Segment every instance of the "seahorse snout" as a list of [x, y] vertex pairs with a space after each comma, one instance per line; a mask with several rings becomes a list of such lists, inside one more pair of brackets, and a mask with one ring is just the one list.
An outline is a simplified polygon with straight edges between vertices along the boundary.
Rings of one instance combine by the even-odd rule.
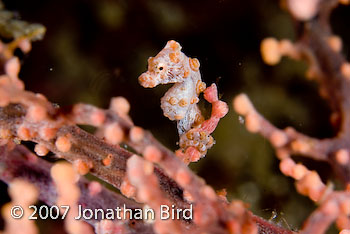
[[146, 72], [141, 75], [140, 75], [138, 79], [140, 84], [144, 87], [147, 88], [152, 88], [156, 86], [157, 84], [157, 82]]

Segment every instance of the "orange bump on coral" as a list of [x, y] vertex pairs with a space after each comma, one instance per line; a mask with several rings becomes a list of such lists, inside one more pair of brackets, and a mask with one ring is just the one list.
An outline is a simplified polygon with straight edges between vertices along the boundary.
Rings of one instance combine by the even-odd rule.
[[135, 126], [131, 128], [129, 134], [130, 140], [133, 142], [140, 142], [144, 137], [144, 131], [141, 127]]
[[315, 16], [318, 12], [318, 5], [320, 0], [287, 0], [288, 8], [294, 17], [301, 21], [305, 21], [309, 20]]
[[13, 57], [6, 62], [5, 67], [5, 71], [7, 75], [13, 78], [17, 78], [20, 70], [20, 63], [18, 58], [17, 57]]
[[154, 170], [154, 166], [153, 163], [152, 163], [148, 161], [144, 161], [143, 164], [143, 170], [145, 174], [146, 175], [150, 175], [152, 174]]
[[214, 209], [206, 204], [200, 203], [199, 203], [195, 205], [193, 209], [193, 220], [196, 225], [201, 226], [205, 226], [209, 224], [213, 218], [213, 216], [212, 216], [214, 212], [217, 213], [213, 210]]
[[328, 43], [331, 48], [336, 52], [340, 52], [342, 48], [342, 41], [340, 37], [335, 35], [333, 35], [328, 38]]
[[194, 198], [193, 198], [192, 194], [191, 194], [186, 190], [183, 191], [183, 196], [186, 201], [189, 202], [194, 202]]
[[350, 160], [349, 160], [350, 158], [349, 151], [345, 149], [341, 149], [335, 153], [336, 160], [339, 164], [344, 165], [344, 166], [348, 164]]
[[66, 136], [61, 136], [59, 137], [58, 137], [55, 143], [55, 145], [59, 151], [64, 152], [68, 152], [71, 148], [71, 143], [70, 139]]
[[224, 202], [228, 202], [227, 197], [227, 191], [224, 187], [223, 189], [217, 190], [216, 189], [216, 193], [219, 199], [223, 200]]
[[303, 140], [297, 139], [299, 140], [295, 140], [291, 143], [291, 147], [294, 151], [298, 152], [305, 153], [310, 150], [310, 147], [308, 143]]
[[273, 146], [277, 147], [281, 147], [285, 145], [286, 144], [288, 139], [286, 134], [284, 132], [276, 130], [277, 131], [273, 131], [269, 138]]
[[316, 171], [312, 171], [308, 173], [303, 177], [303, 178], [296, 182], [296, 186], [297, 190], [300, 194], [309, 196], [311, 200], [316, 201], [314, 202], [319, 201], [319, 200], [322, 196], [323, 192], [326, 187], [321, 180], [319, 176]]
[[0, 130], [0, 138], [3, 139], [10, 139], [12, 135], [10, 129], [2, 128]]
[[350, 214], [350, 199], [348, 198], [345, 199], [340, 202], [340, 208], [343, 214], [347, 215], [348, 217]]
[[48, 101], [46, 97], [44, 95], [40, 93], [36, 93], [35, 96], [43, 101]]
[[112, 161], [112, 156], [113, 155], [109, 154], [102, 160], [102, 162], [104, 166], [108, 166], [111, 165]]
[[248, 114], [246, 117], [245, 125], [246, 125], [247, 130], [253, 133], [259, 132], [261, 127], [261, 125], [259, 117], [257, 114]]
[[215, 193], [214, 189], [207, 185], [206, 184], [203, 188], [202, 186], [201, 193], [206, 196], [209, 200], [214, 201], [217, 199], [216, 193]]
[[52, 139], [56, 136], [57, 130], [56, 128], [46, 127], [41, 127], [39, 131], [39, 134], [41, 138], [47, 141], [51, 140]]
[[156, 147], [152, 145], [148, 145], [143, 152], [143, 156], [149, 161], [154, 162], [159, 162], [161, 159], [162, 158], [162, 154], [160, 150]]
[[350, 0], [339, 0], [339, 3], [345, 5], [349, 5], [350, 4]]
[[36, 144], [34, 150], [38, 156], [43, 156], [47, 155], [47, 154], [49, 151], [44, 145], [40, 144]]
[[262, 58], [265, 63], [269, 65], [274, 65], [278, 63], [281, 59], [281, 53], [278, 40], [277, 40], [274, 38], [265, 38], [261, 43], [260, 50]]
[[335, 217], [337, 216], [339, 211], [339, 207], [337, 203], [337, 201], [331, 200], [327, 201], [322, 207], [321, 205], [321, 210], [324, 214], [328, 216]]
[[39, 193], [38, 189], [34, 185], [27, 181], [20, 179], [16, 179], [10, 183], [9, 188], [9, 194], [14, 201], [16, 202], [20, 202], [26, 204], [31, 204], [35, 203], [36, 200], [39, 194]]
[[349, 228], [350, 228], [350, 222], [349, 217], [346, 216], [346, 215], [339, 213], [335, 215], [337, 215], [336, 222], [335, 220], [336, 225], [339, 230], [343, 230]]
[[289, 158], [286, 158], [282, 159], [279, 165], [279, 167], [282, 173], [288, 176], [291, 176], [292, 174], [292, 170], [296, 164], [295, 163], [292, 159], [288, 157]]
[[89, 183], [88, 188], [90, 196], [94, 196], [98, 194], [102, 191], [102, 187], [101, 183], [100, 183], [97, 181], [93, 181]]
[[341, 72], [346, 79], [350, 81], [350, 63], [346, 62], [348, 63], [344, 63], [342, 64], [340, 70], [341, 68]]
[[55, 181], [64, 183], [68, 181], [69, 181], [72, 183], [74, 183], [77, 179], [77, 175], [74, 170], [71, 164], [67, 162], [63, 161], [65, 162], [59, 162], [54, 164], [51, 169], [50, 174], [51, 172], [51, 176], [54, 180]]
[[130, 109], [130, 105], [128, 101], [123, 97], [115, 97], [111, 99], [110, 108], [112, 110], [117, 113], [121, 115], [126, 115], [128, 114]]
[[282, 39], [284, 40], [279, 41], [279, 48], [281, 55], [288, 55], [292, 57], [295, 57], [296, 59], [296, 53], [295, 48], [293, 44], [290, 40], [286, 39]]
[[73, 162], [73, 166], [76, 172], [81, 175], [85, 175], [90, 171], [91, 165], [89, 165], [89, 163], [82, 161], [84, 160], [78, 159]]
[[30, 140], [31, 136], [30, 129], [26, 127], [23, 125], [19, 127], [17, 131], [17, 134], [20, 139], [26, 141]]
[[146, 187], [144, 186], [139, 188], [137, 193], [137, 197], [141, 202], [146, 203], [150, 201], [151, 199], [152, 201], [152, 191], [151, 193], [152, 188]]
[[132, 177], [135, 178], [139, 178], [143, 176], [143, 173], [140, 169], [140, 164], [143, 163], [143, 160], [138, 156], [134, 154], [127, 160], [127, 168], [128, 178]]
[[124, 137], [124, 133], [122, 129], [118, 123], [113, 123], [106, 126], [104, 132], [104, 136], [107, 142], [114, 145], [117, 144], [121, 143]]
[[96, 109], [96, 110], [92, 112], [90, 118], [92, 125], [97, 126], [101, 126], [104, 122], [106, 118], [106, 117], [105, 113], [101, 110]]
[[33, 105], [28, 108], [27, 115], [26, 115], [28, 119], [34, 122], [38, 122], [41, 121], [46, 118], [47, 114], [47, 112], [45, 108], [39, 105]]
[[237, 113], [245, 116], [246, 115], [249, 113], [254, 111], [254, 108], [251, 102], [246, 94], [241, 94], [237, 96], [233, 99], [233, 106], [235, 110]]
[[25, 53], [27, 53], [31, 50], [32, 46], [31, 43], [29, 39], [23, 39], [18, 43], [18, 47]]
[[294, 179], [299, 180], [305, 176], [308, 172], [308, 170], [304, 165], [300, 164], [297, 164], [292, 168], [291, 175]]
[[136, 188], [130, 184], [130, 182], [126, 179], [125, 178], [121, 185], [120, 190], [122, 194], [129, 198], [132, 197], [134, 197], [136, 193]]
[[185, 169], [181, 168], [177, 171], [176, 175], [176, 179], [175, 177], [176, 181], [180, 184], [179, 185], [184, 187], [188, 185], [190, 183], [191, 179], [190, 175]]

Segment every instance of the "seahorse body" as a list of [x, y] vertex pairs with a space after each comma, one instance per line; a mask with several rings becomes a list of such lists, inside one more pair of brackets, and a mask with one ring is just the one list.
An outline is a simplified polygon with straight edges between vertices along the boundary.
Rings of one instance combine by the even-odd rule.
[[[152, 88], [160, 84], [175, 83], [165, 94], [161, 99], [161, 107], [165, 116], [171, 120], [176, 121], [180, 139], [179, 143], [180, 149], [177, 153], [185, 162], [196, 161], [201, 157], [205, 155], [208, 149], [214, 144], [214, 140], [210, 134], [214, 131], [218, 123], [219, 119], [226, 115], [228, 109], [227, 104], [219, 100], [217, 96], [217, 89], [215, 83], [206, 89], [205, 83], [201, 81], [201, 76], [199, 70], [200, 63], [197, 59], [190, 58], [181, 52], [181, 48], [180, 44], [174, 41], [169, 41], [163, 49], [154, 57], [148, 58], [148, 70], [139, 76], [139, 81], [142, 86], [148, 88]], [[197, 105], [199, 100], [198, 96], [203, 90], [205, 99], [212, 104], [212, 113], [210, 118], [205, 121]]]
[[148, 71], [142, 74], [139, 78], [140, 83], [143, 87], [147, 87], [151, 88], [161, 84], [175, 83], [175, 85], [169, 89], [161, 99], [161, 107], [165, 116], [172, 120], [176, 120], [178, 125], [178, 131], [180, 136], [192, 128], [192, 126], [200, 123], [203, 119], [200, 111], [197, 106], [199, 93], [205, 89], [205, 84], [201, 81], [201, 77], [199, 71], [199, 63], [197, 59], [188, 58], [185, 54], [181, 52], [181, 48], [180, 44], [174, 41], [169, 41], [163, 50], [159, 52], [156, 56], [148, 59]]

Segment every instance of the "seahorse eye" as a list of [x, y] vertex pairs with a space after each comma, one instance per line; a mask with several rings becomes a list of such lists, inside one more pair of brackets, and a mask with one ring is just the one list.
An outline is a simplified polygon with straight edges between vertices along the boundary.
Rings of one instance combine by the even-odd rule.
[[157, 70], [161, 72], [162, 71], [165, 69], [165, 65], [161, 63], [157, 65]]

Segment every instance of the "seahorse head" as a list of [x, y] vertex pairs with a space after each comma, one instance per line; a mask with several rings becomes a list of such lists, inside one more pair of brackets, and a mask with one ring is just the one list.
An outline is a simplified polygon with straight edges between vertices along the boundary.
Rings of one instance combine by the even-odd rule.
[[179, 43], [175, 41], [171, 40], [166, 45], [155, 57], [150, 57], [148, 60], [148, 70], [139, 76], [139, 83], [144, 87], [148, 88], [152, 88], [160, 84], [174, 83], [181, 82], [189, 76], [190, 70], [188, 62], [188, 58], [181, 51], [181, 47]]

